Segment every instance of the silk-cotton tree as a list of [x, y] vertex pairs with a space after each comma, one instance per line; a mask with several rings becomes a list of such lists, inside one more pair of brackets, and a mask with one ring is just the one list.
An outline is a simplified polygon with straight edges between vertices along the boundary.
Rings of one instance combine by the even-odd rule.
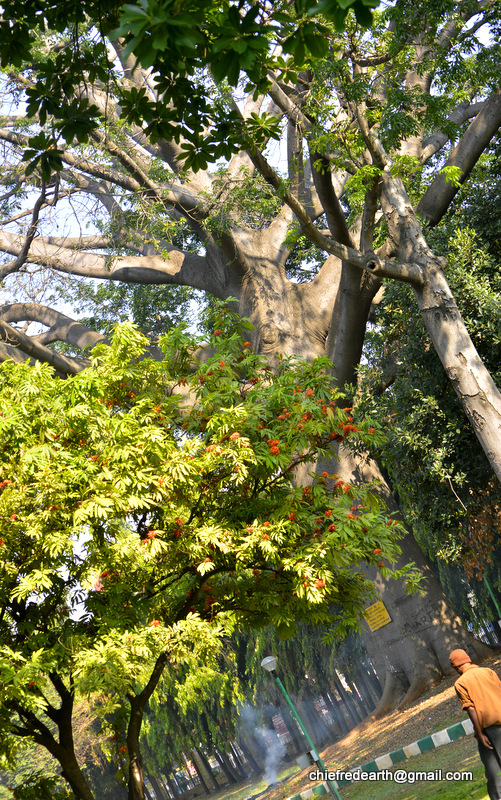
[[[81, 26], [66, 40], [63, 34], [37, 41], [39, 57], [11, 68], [4, 82], [11, 105], [0, 134], [4, 147], [4, 223], [0, 237], [5, 259], [1, 272], [10, 301], [1, 306], [2, 356], [47, 360], [60, 374], [76, 373], [85, 365], [85, 348], [104, 336], [54, 307], [53, 297], [81, 297], [82, 283], [93, 279], [108, 284], [189, 287], [230, 302], [252, 321], [251, 346], [276, 364], [276, 353], [332, 357], [336, 384], [355, 384], [370, 312], [387, 280], [410, 284], [430, 337], [496, 475], [501, 477], [501, 395], [476, 351], [447, 282], [447, 264], [427, 244], [426, 229], [438, 224], [501, 124], [498, 46], [493, 43], [499, 21], [494, 7], [467, 2], [418, 9], [406, 1], [375, 15], [370, 34], [348, 17], [342, 34], [323, 19], [320, 38], [305, 15], [298, 17], [296, 33], [290, 26], [291, 12], [285, 8], [268, 26], [270, 9], [254, 3], [256, 30], [244, 31], [249, 47], [223, 41], [220, 59], [211, 59], [212, 74], [200, 71], [204, 61], [187, 55], [181, 82], [172, 81], [173, 63], [141, 24], [128, 17], [135, 41], [128, 43], [126, 20], [100, 57], [110, 59], [106, 70], [95, 60], [97, 29]], [[388, 707], [403, 686], [408, 700], [448, 669], [447, 649], [468, 640], [409, 536], [405, 556], [420, 562], [429, 580], [426, 600], [411, 600], [377, 578], [393, 622], [367, 641], [381, 677], [388, 676]], [[379, 476], [386, 502], [396, 506], [374, 463], [342, 450], [339, 471], [363, 481]], [[59, 60], [70, 47], [86, 68], [79, 83], [62, 81]], [[262, 25], [269, 45], [249, 62], [250, 43]], [[81, 108], [102, 124], [82, 126]], [[85, 232], [84, 209], [93, 211], [94, 227]], [[72, 209], [80, 226], [63, 226]], [[37, 94], [38, 78], [47, 89], [42, 99]], [[63, 89], [64, 104], [49, 103]], [[249, 73], [238, 85], [238, 66]], [[22, 102], [29, 92], [28, 118]], [[137, 48], [144, 67], [135, 60], [133, 49]], [[221, 157], [217, 165], [209, 166], [210, 157]]]

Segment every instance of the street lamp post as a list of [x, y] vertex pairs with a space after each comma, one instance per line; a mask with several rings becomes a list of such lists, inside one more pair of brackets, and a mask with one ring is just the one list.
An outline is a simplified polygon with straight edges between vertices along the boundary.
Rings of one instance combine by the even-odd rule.
[[326, 768], [320, 756], [316, 750], [315, 746], [305, 727], [282, 682], [276, 673], [276, 657], [272, 656], [267, 656], [261, 662], [261, 666], [273, 676], [285, 699], [289, 707], [292, 714], [298, 723], [311, 749], [310, 752], [312, 758], [324, 774], [326, 778], [326, 782], [330, 792], [336, 800], [343, 800], [332, 780], [327, 779]]

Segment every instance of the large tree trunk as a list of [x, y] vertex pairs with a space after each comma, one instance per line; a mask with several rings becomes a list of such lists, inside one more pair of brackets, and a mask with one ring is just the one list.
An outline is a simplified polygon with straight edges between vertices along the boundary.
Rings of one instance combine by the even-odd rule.
[[[488, 648], [469, 634], [452, 608], [413, 536], [410, 532], [401, 543], [402, 553], [398, 567], [413, 561], [423, 574], [424, 597], [408, 594], [402, 581], [384, 580], [378, 570], [367, 568], [366, 575], [373, 581], [391, 617], [391, 622], [373, 634], [363, 622], [365, 644], [384, 690], [375, 712], [379, 715], [411, 702], [451, 671], [448, 659], [449, 652], [456, 647], [466, 647], [474, 658], [483, 659], [492, 653]], [[268, 270], [266, 283], [254, 273], [246, 280], [242, 293], [241, 314], [252, 311], [255, 330], [253, 345], [273, 362], [275, 353], [294, 354], [298, 347], [298, 331], [308, 328], [308, 338], [303, 339], [300, 350], [303, 358], [314, 358], [325, 351], [326, 331], [330, 332], [326, 343], [332, 352], [334, 340], [344, 331], [338, 331], [339, 320], [346, 320], [346, 315], [337, 306], [347, 304], [353, 306], [355, 297], [374, 293], [377, 284], [368, 286], [351, 271], [345, 279], [344, 291], [340, 292], [342, 270], [334, 268], [335, 259], [331, 259], [331, 267], [318, 275], [313, 284], [292, 289], [286, 281], [279, 281], [271, 292]], [[339, 454], [340, 461], [333, 460], [318, 467], [341, 475], [345, 480], [353, 483], [379, 481], [379, 493], [391, 513], [399, 514], [398, 506], [376, 463], [358, 459], [343, 449]], [[356, 358], [346, 356], [341, 365], [342, 353], [338, 352], [334, 379], [339, 381], [339, 374], [354, 377], [361, 345], [359, 341]], [[365, 328], [369, 304], [361, 302], [356, 327]], [[295, 472], [298, 483], [308, 483], [312, 465], [306, 465]], [[330, 305], [336, 296], [336, 312], [327, 324], [325, 310], [326, 299]], [[409, 204], [405, 209], [411, 221], [415, 218]], [[360, 721], [358, 713], [354, 708], [355, 725]], [[420, 233], [420, 244], [427, 247]], [[303, 303], [298, 311], [299, 298]]]
[[[376, 568], [367, 567], [364, 572], [374, 583], [378, 593], [387, 608], [391, 622], [373, 633], [364, 622], [364, 641], [379, 678], [384, 686], [383, 695], [374, 713], [378, 716], [391, 711], [396, 706], [400, 708], [413, 701], [443, 677], [453, 673], [448, 657], [451, 650], [460, 647], [466, 649], [474, 660], [481, 660], [492, 654], [492, 650], [469, 634], [452, 608], [410, 531], [401, 542], [402, 553], [396, 566], [400, 567], [412, 561], [417, 565], [423, 577], [424, 596], [408, 594], [402, 581], [385, 580]], [[379, 480], [378, 492], [391, 512], [403, 521], [394, 497], [374, 461], [355, 460], [351, 454], [343, 450], [340, 465], [343, 478], [354, 483]]]

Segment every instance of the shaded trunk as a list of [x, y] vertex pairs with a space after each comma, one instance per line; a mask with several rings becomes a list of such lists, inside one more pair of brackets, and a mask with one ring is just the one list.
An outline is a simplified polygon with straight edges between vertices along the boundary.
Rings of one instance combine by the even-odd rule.
[[360, 715], [364, 718], [369, 715], [370, 711], [376, 707], [372, 703], [372, 709], [359, 691], [357, 685], [349, 677], [345, 676], [345, 679], [351, 691], [353, 700], [357, 706]]
[[218, 786], [215, 782], [211, 772], [207, 770], [204, 763], [200, 757], [200, 754], [196, 747], [191, 750], [192, 760], [200, 780], [202, 786], [203, 786], [205, 794], [210, 794], [213, 790], [218, 788]]
[[79, 766], [74, 753], [70, 753], [58, 755], [57, 757], [62, 768], [61, 775], [69, 784], [77, 800], [95, 800], [95, 797], [86, 780]]
[[149, 774], [148, 775], [148, 779], [151, 784], [157, 798], [157, 800], [171, 800], [167, 792], [158, 778]]
[[370, 713], [375, 709], [376, 705], [379, 700], [379, 696], [375, 701], [372, 689], [368, 680], [364, 673], [363, 668], [357, 671], [357, 682], [361, 689], [363, 699], [368, 710], [368, 713]]
[[174, 780], [174, 782], [168, 773], [165, 777], [166, 777], [166, 781], [173, 798], [177, 798], [177, 797], [180, 792], [179, 786], [178, 786], [176, 781]]
[[[459, 647], [467, 650], [475, 662], [491, 656], [492, 651], [468, 632], [448, 601], [412, 534], [408, 533], [400, 543], [403, 552], [395, 566], [399, 568], [413, 560], [423, 576], [424, 597], [408, 594], [402, 581], [383, 579], [376, 567], [367, 567], [364, 572], [374, 583], [391, 619], [389, 623], [372, 633], [365, 621], [363, 635], [369, 657], [384, 688], [383, 695], [375, 711], [377, 717], [396, 708], [402, 708], [440, 681], [443, 676], [453, 674], [448, 657], [451, 650]], [[403, 522], [396, 501], [374, 461], [355, 461], [352, 455], [342, 451], [342, 477], [354, 483], [378, 480], [378, 493], [390, 511]]]
[[236, 766], [242, 777], [242, 780], [246, 780], [248, 777], [247, 773], [236, 748], [232, 742], [230, 742], [230, 746], [231, 750]]
[[256, 776], [262, 773], [262, 769], [255, 758], [246, 742], [244, 740], [242, 735], [239, 740], [239, 745], [246, 758], [249, 765]]
[[218, 762], [229, 784], [236, 784], [239, 782], [236, 776], [229, 763], [222, 752], [215, 750], [214, 755]]
[[201, 748], [195, 748], [195, 751], [199, 760], [200, 764], [203, 768], [206, 776], [209, 777], [213, 783], [215, 791], [219, 790], [219, 783], [216, 776], [213, 771], [208, 759], [205, 754]]
[[350, 694], [344, 688], [340, 679], [334, 679], [334, 685], [341, 698], [350, 717], [353, 723], [353, 727], [356, 727], [362, 720], [362, 719]]
[[127, 742], [129, 758], [129, 800], [145, 800], [145, 791], [142, 762], [139, 745], [139, 738], [143, 715], [144, 703], [137, 696], [129, 698], [131, 707], [129, 722], [127, 732]]
[[292, 740], [297, 753], [303, 753], [306, 747], [306, 741], [304, 736], [299, 729], [297, 724], [290, 712], [289, 709], [285, 707], [281, 709], [281, 713]]
[[335, 723], [339, 729], [341, 736], [345, 735], [350, 731], [343, 714], [336, 696], [331, 698], [330, 692], [325, 692], [323, 695], [328, 708]]

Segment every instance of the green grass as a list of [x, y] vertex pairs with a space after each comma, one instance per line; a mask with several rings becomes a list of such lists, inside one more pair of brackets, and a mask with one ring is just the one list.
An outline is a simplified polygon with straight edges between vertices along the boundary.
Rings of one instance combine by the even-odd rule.
[[360, 800], [370, 798], [370, 800], [429, 800], [434, 797], [443, 800], [471, 800], [488, 800], [484, 770], [478, 755], [476, 740], [471, 736], [433, 750], [400, 763], [394, 768], [408, 773], [429, 772], [441, 769], [444, 776], [447, 771], [473, 772], [473, 779], [465, 781], [417, 781], [413, 783], [397, 783], [393, 781], [361, 781], [339, 789], [343, 800]]
[[[269, 784], [264, 778], [258, 781], [249, 781], [244, 784], [229, 790], [226, 787], [216, 794], [210, 794], [210, 800], [239, 800], [244, 800], [244, 798], [258, 794], [266, 790]], [[287, 765], [284, 769], [280, 771], [277, 780], [280, 782], [286, 780], [289, 776], [297, 775], [300, 771], [295, 762]], [[200, 797], [196, 800], [203, 800]]]

